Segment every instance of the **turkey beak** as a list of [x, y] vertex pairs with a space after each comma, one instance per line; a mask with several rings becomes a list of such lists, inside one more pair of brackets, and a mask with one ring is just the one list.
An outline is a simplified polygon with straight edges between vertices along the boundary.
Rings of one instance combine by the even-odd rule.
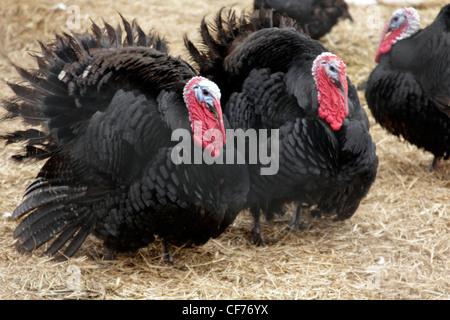
[[381, 44], [384, 40], [386, 37], [388, 33], [392, 32], [393, 29], [392, 28], [390, 22], [387, 22], [383, 28], [382, 33], [381, 31], [380, 46]]
[[220, 130], [222, 135], [222, 143], [226, 145], [226, 134], [223, 122], [223, 119], [221, 105], [220, 100], [215, 98], [208, 98], [205, 102], [209, 111], [213, 114], [215, 119], [217, 120], [218, 128], [217, 127], [215, 128]]
[[340, 81], [338, 80], [340, 79], [334, 79], [333, 77], [333, 81], [334, 83], [338, 88], [343, 95], [343, 87]]
[[390, 21], [388, 21], [385, 25], [381, 33], [381, 36], [378, 48], [377, 54], [375, 58], [375, 62], [378, 63], [379, 63], [380, 54], [380, 50], [383, 43], [385, 39], [387, 34], [392, 31], [392, 29], [390, 25]]
[[219, 114], [216, 108], [214, 103], [212, 102], [206, 102], [207, 106], [211, 113], [213, 113], [214, 117], [217, 119], [219, 119]]
[[206, 105], [209, 111], [213, 114], [216, 119], [219, 119], [219, 113], [216, 107], [216, 101], [214, 97], [210, 96], [206, 97], [205, 96], [204, 102]]
[[344, 102], [345, 116], [349, 115], [348, 114], [348, 84], [347, 79], [345, 74], [340, 74], [338, 80], [339, 85], [338, 86], [339, 89], [344, 98]]

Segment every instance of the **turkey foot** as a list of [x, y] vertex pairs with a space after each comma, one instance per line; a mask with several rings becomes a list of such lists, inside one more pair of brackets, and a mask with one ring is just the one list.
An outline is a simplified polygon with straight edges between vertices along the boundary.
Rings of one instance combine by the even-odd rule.
[[439, 167], [439, 162], [440, 164], [441, 157], [434, 157], [434, 158], [429, 168], [428, 169], [430, 172], [435, 171], [437, 171]]
[[173, 266], [174, 264], [174, 262], [172, 254], [171, 253], [170, 246], [164, 239], [163, 244], [163, 258], [166, 264], [170, 266]]
[[250, 239], [251, 243], [262, 247], [266, 246], [264, 245], [278, 242], [278, 239], [272, 238], [268, 238], [263, 235], [261, 231], [259, 221], [255, 221], [254, 225]]
[[303, 214], [303, 209], [307, 208], [307, 206], [299, 205], [298, 204], [296, 211], [296, 212], [290, 224], [289, 228], [290, 232], [294, 232], [298, 229], [299, 230], [304, 230], [307, 228], [306, 227], [301, 218], [302, 212]]

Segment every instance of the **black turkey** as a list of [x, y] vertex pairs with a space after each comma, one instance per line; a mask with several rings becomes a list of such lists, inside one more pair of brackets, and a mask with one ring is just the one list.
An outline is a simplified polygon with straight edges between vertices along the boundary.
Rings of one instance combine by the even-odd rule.
[[314, 39], [319, 39], [331, 30], [338, 22], [340, 18], [353, 20], [350, 14], [345, 0], [254, 0], [254, 9], [261, 9], [261, 5], [266, 8], [271, 8], [277, 12], [285, 14], [294, 19], [301, 25], [305, 27], [310, 35]]
[[268, 220], [281, 211], [282, 205], [292, 202], [298, 203], [297, 212], [292, 223], [293, 227], [300, 226], [300, 216], [303, 209], [313, 209], [314, 213], [336, 215], [338, 219], [348, 219], [355, 213], [361, 201], [366, 195], [375, 179], [378, 165], [378, 160], [369, 130], [368, 118], [358, 99], [357, 91], [345, 74], [345, 64], [337, 56], [330, 53], [318, 42], [303, 34], [296, 26], [293, 20], [273, 13], [269, 10], [256, 11], [248, 17], [245, 13], [240, 17], [231, 9], [226, 16], [220, 11], [214, 22], [206, 23], [204, 18], [201, 24], [202, 50], [197, 49], [186, 37], [185, 43], [201, 74], [223, 87], [222, 105], [231, 127], [245, 129], [277, 129], [279, 133], [279, 171], [272, 175], [260, 175], [261, 163], [248, 166], [251, 184], [248, 199], [248, 205], [255, 221], [252, 235], [253, 241], [262, 245], [267, 239], [261, 234], [259, 221], [261, 210]]
[[378, 64], [370, 75], [367, 82], [365, 95], [368, 105], [376, 121], [390, 133], [402, 137], [417, 147], [432, 153], [434, 158], [428, 170], [437, 170], [441, 159], [448, 159], [450, 155], [450, 5], [446, 5], [441, 10], [434, 22], [423, 30], [419, 30], [420, 26], [420, 18], [418, 13], [413, 7], [397, 9], [383, 30], [379, 47], [375, 59]]
[[[202, 148], [213, 157], [221, 153], [226, 143], [225, 136], [206, 136], [206, 130], [224, 131], [219, 88], [210, 80], [197, 76], [191, 67], [182, 60], [169, 56], [166, 42], [155, 33], [145, 34], [135, 21], [131, 24], [122, 18], [126, 34], [122, 41], [122, 27], [113, 28], [106, 22], [103, 29], [93, 23], [91, 33], [57, 36], [55, 42], [49, 45], [41, 44], [42, 56], [37, 57], [38, 69], [30, 72], [17, 67], [17, 71], [30, 85], [9, 84], [16, 96], [5, 103], [8, 118], [20, 117], [33, 124], [42, 123], [44, 130], [31, 129], [17, 132], [4, 136], [8, 143], [26, 143], [26, 153], [14, 156], [18, 160], [47, 160], [37, 176], [27, 189], [23, 201], [14, 211], [12, 220], [22, 220], [14, 232], [17, 249], [21, 252], [29, 252], [48, 242], [46, 253], [53, 255], [59, 252], [65, 257], [72, 256], [91, 232], [105, 241], [106, 252], [114, 256], [114, 252], [132, 252], [152, 242], [156, 236], [163, 239], [166, 261], [172, 263], [169, 245], [201, 245], [213, 237], [217, 237], [233, 222], [245, 203], [249, 186], [248, 173], [245, 165], [192, 164], [178, 161], [177, 140], [171, 137], [174, 130], [183, 128], [194, 148]], [[193, 136], [194, 123], [200, 123], [199, 135]]]

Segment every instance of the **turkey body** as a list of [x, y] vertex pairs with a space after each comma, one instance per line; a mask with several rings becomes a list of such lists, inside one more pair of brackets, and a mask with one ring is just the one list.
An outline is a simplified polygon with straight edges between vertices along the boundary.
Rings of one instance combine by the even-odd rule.
[[[168, 55], [166, 43], [155, 33], [145, 35], [137, 23], [130, 24], [123, 18], [126, 34], [122, 42], [122, 27], [112, 28], [107, 22], [102, 30], [93, 23], [92, 34], [58, 36], [54, 44], [42, 45], [42, 56], [37, 58], [39, 70], [31, 72], [18, 68], [19, 73], [31, 86], [9, 84], [17, 96], [4, 104], [11, 118], [19, 116], [31, 123], [44, 123], [46, 130], [19, 131], [4, 137], [10, 143], [26, 142], [26, 154], [16, 156], [16, 160], [47, 159], [35, 180], [28, 187], [23, 201], [13, 213], [13, 220], [22, 220], [14, 232], [17, 249], [21, 252], [31, 251], [48, 242], [47, 254], [60, 252], [66, 257], [73, 255], [91, 232], [101, 238], [109, 251], [132, 252], [149, 244], [158, 236], [167, 244], [184, 245], [201, 245], [213, 237], [218, 237], [234, 220], [244, 205], [249, 186], [246, 165], [231, 165], [176, 163], [173, 151], [178, 142], [171, 138], [174, 129], [185, 129], [192, 141], [192, 118], [201, 117], [220, 128], [223, 124], [217, 87], [208, 80], [198, 77], [187, 63]], [[191, 100], [198, 104], [194, 108], [187, 103]]]
[[348, 7], [344, 0], [254, 0], [254, 9], [260, 9], [262, 5], [267, 8], [271, 8], [277, 12], [284, 14], [294, 19], [299, 23], [307, 28], [309, 35], [314, 39], [318, 39], [328, 33], [338, 22], [340, 18], [347, 18], [353, 20], [348, 10]]
[[[412, 30], [412, 26], [419, 26], [419, 17], [413, 8], [403, 8], [395, 12], [385, 28], [386, 32], [391, 31], [392, 36], [382, 39], [377, 57], [378, 64], [370, 75], [366, 85], [366, 90], [365, 94], [369, 109], [378, 123], [390, 133], [402, 137], [417, 147], [432, 153], [434, 158], [429, 170], [437, 169], [441, 158], [448, 159], [450, 154], [450, 10], [450, 4], [442, 8], [434, 23], [422, 30]], [[394, 40], [397, 36], [402, 40]]]
[[[318, 42], [306, 36], [294, 27], [294, 22], [268, 10], [256, 11], [249, 17], [243, 16], [238, 18], [231, 10], [225, 18], [221, 12], [217, 15], [214, 26], [210, 29], [204, 20], [201, 26], [201, 34], [207, 49], [200, 51], [186, 38], [186, 44], [191, 56], [199, 64], [200, 73], [226, 88], [222, 98], [225, 112], [232, 128], [253, 129], [276, 129], [279, 133], [279, 171], [274, 175], [261, 175], [260, 170], [263, 164], [249, 165], [251, 186], [248, 198], [248, 205], [255, 221], [253, 233], [255, 243], [263, 244], [266, 240], [260, 230], [259, 222], [261, 211], [269, 220], [276, 213], [280, 213], [282, 205], [291, 202], [297, 203], [298, 209], [293, 224], [298, 227], [302, 208], [314, 208], [318, 212], [337, 216], [341, 220], [352, 216], [369, 190], [376, 176], [378, 160], [369, 130], [369, 123], [365, 111], [361, 108], [355, 88], [343, 73], [333, 78], [324, 76], [323, 81], [329, 81], [336, 95], [331, 100], [341, 100], [343, 111], [348, 97], [348, 116], [340, 118], [341, 124], [330, 123], [318, 114], [326, 104], [328, 92], [322, 91], [322, 104], [318, 102], [318, 86], [315, 81], [312, 69], [317, 67], [318, 72], [333, 72], [325, 68], [338, 68], [339, 59], [330, 53]], [[319, 64], [313, 64], [320, 55]], [[344, 93], [347, 89], [348, 80], [348, 96]], [[272, 144], [269, 149], [275, 150]], [[218, 30], [215, 34], [210, 30]]]

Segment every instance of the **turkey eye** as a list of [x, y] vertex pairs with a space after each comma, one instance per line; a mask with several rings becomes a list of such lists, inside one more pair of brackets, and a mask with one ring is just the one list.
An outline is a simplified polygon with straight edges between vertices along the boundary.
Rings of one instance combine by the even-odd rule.
[[208, 96], [209, 94], [209, 92], [205, 89], [202, 91], [205, 96]]
[[329, 68], [331, 72], [336, 72], [336, 70], [334, 66], [330, 66], [330, 68]]
[[397, 22], [399, 18], [397, 16], [392, 19], [394, 20], [392, 21]]

